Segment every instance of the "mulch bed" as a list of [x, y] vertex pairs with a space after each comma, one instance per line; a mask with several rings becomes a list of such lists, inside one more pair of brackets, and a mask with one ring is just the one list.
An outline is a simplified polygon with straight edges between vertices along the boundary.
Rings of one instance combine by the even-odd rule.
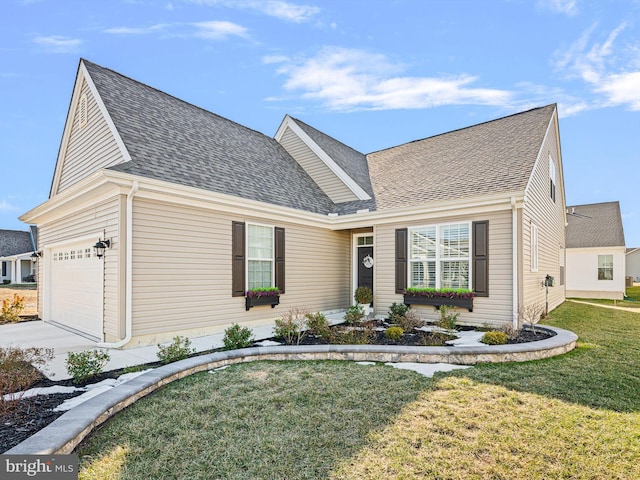
[[[0, 417], [0, 453], [8, 450], [42, 429], [64, 413], [51, 411], [65, 400], [80, 395], [82, 391], [72, 393], [43, 395], [23, 399], [16, 402], [14, 407], [9, 414]], [[442, 333], [424, 332], [417, 332], [413, 334], [405, 334], [398, 340], [391, 340], [384, 335], [384, 331], [376, 331], [372, 329], [386, 326], [385, 322], [378, 320], [373, 320], [364, 324], [365, 328], [369, 328], [369, 344], [413, 346], [442, 346], [446, 340], [456, 338]], [[105, 372], [100, 375], [80, 384], [75, 384], [72, 379], [57, 381], [53, 381], [43, 376], [30, 387], [65, 386], [83, 386], [90, 383], [96, 383], [109, 378], [117, 378], [125, 372], [121, 369], [109, 372]], [[508, 339], [510, 344], [521, 343], [543, 340], [551, 336], [547, 330], [537, 329], [535, 334], [529, 329], [522, 329], [517, 337]], [[308, 335], [303, 338], [300, 344], [306, 345], [326, 344], [330, 342], [317, 336]], [[158, 361], [143, 367], [153, 368], [161, 365]], [[459, 327], [458, 330], [475, 330], [471, 327]], [[267, 340], [285, 342], [280, 338], [275, 337]], [[330, 327], [336, 329], [344, 328], [343, 325]], [[210, 352], [202, 352], [196, 355], [202, 355]]]

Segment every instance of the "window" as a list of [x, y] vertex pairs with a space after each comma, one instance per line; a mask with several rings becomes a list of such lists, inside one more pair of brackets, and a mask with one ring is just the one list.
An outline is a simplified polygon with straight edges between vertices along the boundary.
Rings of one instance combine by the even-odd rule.
[[470, 226], [467, 222], [459, 224], [454, 224], [413, 228], [409, 230], [409, 243], [410, 271], [409, 286], [419, 288], [470, 288], [469, 276], [470, 264]]
[[549, 154], [549, 162], [550, 184], [550, 196], [555, 204], [556, 198], [556, 167], [553, 158]]
[[373, 236], [362, 236], [357, 239], [358, 246], [372, 246], [373, 244]]
[[598, 280], [613, 280], [613, 255], [598, 255]]
[[531, 272], [538, 272], [538, 226], [531, 222], [531, 237], [530, 242], [531, 252], [530, 257], [531, 255]]
[[273, 227], [254, 224], [247, 224], [247, 289], [266, 288], [273, 286], [274, 240], [274, 231]]
[[1, 266], [2, 271], [2, 275], [3, 277], [7, 276], [7, 262], [3, 261], [2, 262], [2, 268]]

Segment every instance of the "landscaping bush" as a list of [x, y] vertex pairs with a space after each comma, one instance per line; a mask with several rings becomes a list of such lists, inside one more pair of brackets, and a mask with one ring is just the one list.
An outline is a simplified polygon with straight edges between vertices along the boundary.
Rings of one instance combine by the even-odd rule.
[[12, 300], [6, 299], [2, 301], [2, 309], [0, 312], [0, 320], [11, 322], [16, 322], [20, 320], [20, 315], [24, 309], [24, 305], [25, 297], [14, 294]]
[[306, 319], [307, 333], [311, 335], [316, 335], [324, 339], [328, 339], [330, 335], [330, 328], [329, 323], [324, 314], [318, 312], [314, 314], [310, 313], [306, 314]]
[[54, 350], [50, 348], [30, 347], [26, 348], [9, 346], [0, 348], [0, 416], [4, 415], [12, 409], [20, 398], [19, 394], [12, 400], [4, 400], [4, 394], [20, 392], [25, 390], [42, 377], [41, 372], [36, 368], [44, 365], [53, 358]]
[[280, 318], [275, 320], [274, 335], [283, 339], [287, 345], [292, 345], [294, 344], [299, 345], [306, 333], [305, 330], [307, 316], [309, 312], [305, 309], [301, 307], [292, 307]]
[[436, 322], [437, 325], [446, 330], [455, 330], [458, 316], [459, 316], [459, 312], [455, 312], [455, 307], [443, 305], [439, 307], [440, 320]]
[[195, 353], [195, 349], [191, 347], [191, 342], [189, 338], [180, 336], [176, 336], [170, 344], [165, 346], [158, 344], [159, 351], [157, 352], [157, 356], [162, 363], [165, 364], [188, 358], [191, 354]]
[[421, 327], [424, 323], [420, 318], [418, 312], [414, 309], [408, 308], [404, 315], [395, 318], [395, 323], [399, 325], [406, 332], [412, 332], [414, 328]]
[[489, 345], [503, 345], [507, 343], [508, 337], [506, 333], [501, 331], [490, 331], [486, 332], [480, 340], [480, 342]]
[[403, 335], [404, 333], [404, 329], [399, 326], [393, 326], [388, 328], [387, 328], [384, 333], [386, 337], [392, 340], [396, 341], [400, 339]]
[[397, 318], [405, 316], [410, 307], [403, 303], [399, 303], [393, 302], [390, 306], [388, 310], [388, 316], [392, 324], [393, 323], [398, 323]]
[[376, 331], [371, 325], [365, 325], [361, 327], [339, 327], [331, 330], [330, 343], [335, 344], [347, 344], [356, 345], [371, 344], [376, 336]]
[[94, 350], [75, 352], [70, 352], [67, 354], [66, 365], [67, 372], [73, 377], [74, 382], [79, 383], [100, 374], [107, 363], [110, 359], [110, 356], [106, 350]]
[[359, 305], [352, 305], [345, 311], [344, 319], [347, 324], [352, 325], [360, 322], [365, 318], [364, 312]]
[[370, 287], [366, 286], [361, 286], [356, 289], [354, 296], [354, 300], [359, 304], [370, 304], [373, 300], [373, 293]]
[[254, 338], [251, 330], [247, 327], [243, 327], [238, 324], [234, 324], [225, 330], [223, 341], [225, 351], [226, 350], [231, 350], [235, 349], [246, 348], [252, 345], [254, 341]]

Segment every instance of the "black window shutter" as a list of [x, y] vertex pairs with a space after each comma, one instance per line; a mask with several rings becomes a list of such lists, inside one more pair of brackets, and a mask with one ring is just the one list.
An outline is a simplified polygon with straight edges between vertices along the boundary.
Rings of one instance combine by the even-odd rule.
[[408, 271], [408, 229], [395, 229], [395, 236], [396, 257], [395, 262], [395, 272], [396, 294], [400, 294], [404, 293], [407, 287]]
[[283, 295], [285, 292], [285, 229], [280, 227], [275, 227], [274, 231], [275, 241], [275, 285]]
[[4, 261], [2, 261], [2, 275], [3, 277], [6, 276], [7, 268], [7, 263]]
[[245, 224], [242, 222], [232, 222], [232, 297], [245, 296]]
[[489, 272], [488, 268], [489, 260], [489, 221], [479, 221], [472, 224], [473, 236], [473, 250], [472, 254], [473, 264], [473, 275], [472, 288], [477, 296], [489, 297]]

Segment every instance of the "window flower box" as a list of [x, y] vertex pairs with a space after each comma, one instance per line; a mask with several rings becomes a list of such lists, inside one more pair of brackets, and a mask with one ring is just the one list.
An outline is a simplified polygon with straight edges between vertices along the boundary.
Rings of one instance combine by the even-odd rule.
[[444, 305], [465, 308], [470, 312], [473, 312], [473, 302], [474, 292], [467, 290], [446, 290], [424, 289], [407, 289], [404, 294], [404, 304], [409, 305], [429, 305], [433, 306], [437, 309]]
[[277, 288], [265, 288], [261, 289], [247, 290], [245, 300], [246, 311], [255, 306], [259, 306], [270, 305], [272, 309], [279, 304], [280, 293]]

